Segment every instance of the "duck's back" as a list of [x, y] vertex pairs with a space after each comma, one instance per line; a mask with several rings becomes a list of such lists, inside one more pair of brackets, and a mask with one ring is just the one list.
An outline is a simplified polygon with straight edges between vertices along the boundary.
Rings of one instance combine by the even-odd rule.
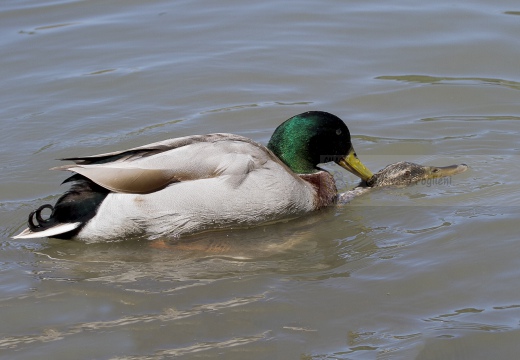
[[[77, 237], [86, 240], [104, 239], [109, 234], [116, 236], [123, 236], [142, 232], [148, 237], [171, 236], [198, 232], [218, 228], [248, 226], [293, 217], [315, 209], [315, 190], [311, 185], [292, 172], [265, 148], [255, 143], [234, 140], [209, 143], [199, 143], [175, 150], [175, 154], [171, 154], [167, 151], [148, 159], [147, 164], [163, 164], [162, 168], [166, 171], [174, 156], [189, 162], [176, 169], [176, 175], [178, 180], [159, 190], [144, 194], [113, 192], [109, 193], [98, 209], [96, 216], [85, 225]], [[139, 160], [137, 165], [144, 166], [143, 161]]]

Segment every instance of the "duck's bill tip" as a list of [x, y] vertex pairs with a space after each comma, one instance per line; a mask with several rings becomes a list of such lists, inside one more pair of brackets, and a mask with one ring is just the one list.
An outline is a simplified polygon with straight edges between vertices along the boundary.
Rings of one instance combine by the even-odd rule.
[[367, 181], [372, 178], [373, 174], [359, 159], [356, 154], [353, 148], [351, 148], [348, 154], [344, 157], [339, 160], [338, 164], [353, 174], [359, 177], [364, 181]]
[[464, 164], [458, 164], [447, 166], [439, 167], [431, 166], [430, 168], [430, 172], [432, 175], [432, 177], [443, 177], [456, 175], [465, 172], [469, 167], [468, 165], [463, 163]]

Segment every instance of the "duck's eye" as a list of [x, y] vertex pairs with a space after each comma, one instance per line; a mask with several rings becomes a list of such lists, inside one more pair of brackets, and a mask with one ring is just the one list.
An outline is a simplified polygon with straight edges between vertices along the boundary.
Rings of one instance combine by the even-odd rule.
[[406, 173], [404, 174], [406, 177], [410, 177], [411, 176], [411, 172], [408, 170], [404, 172]]
[[342, 132], [341, 129], [337, 129], [336, 132], [337, 135], [341, 135]]

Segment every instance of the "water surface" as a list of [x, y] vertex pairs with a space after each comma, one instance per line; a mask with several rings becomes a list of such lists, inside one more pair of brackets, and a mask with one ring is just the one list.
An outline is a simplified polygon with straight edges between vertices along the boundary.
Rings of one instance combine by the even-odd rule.
[[[518, 4], [512, 0], [423, 3], [403, 1], [302, 1], [257, 3], [165, 1], [6, 1], [0, 6], [1, 58], [0, 211], [0, 357], [7, 359], [50, 358], [120, 359], [209, 358], [240, 359], [509, 359], [517, 356], [520, 313], [518, 223], [520, 213], [519, 166], [520, 77], [518, 72], [520, 20]], [[10, 238], [24, 228], [27, 214], [39, 205], [57, 200], [65, 173], [46, 170], [59, 164], [55, 159], [113, 151], [180, 136], [216, 132], [234, 132], [266, 144], [275, 126], [291, 116], [307, 110], [326, 110], [343, 118], [350, 128], [358, 155], [373, 171], [400, 160], [436, 165], [467, 163], [471, 169], [442, 183], [374, 191], [341, 208], [331, 208], [293, 221], [252, 229], [210, 233], [175, 242], [132, 240], [94, 244], [46, 239], [17, 241]], [[330, 165], [342, 190], [354, 187], [357, 181], [337, 167]]]

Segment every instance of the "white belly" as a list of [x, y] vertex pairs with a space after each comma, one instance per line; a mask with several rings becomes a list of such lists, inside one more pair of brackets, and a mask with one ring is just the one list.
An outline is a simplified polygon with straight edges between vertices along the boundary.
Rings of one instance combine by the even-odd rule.
[[274, 172], [268, 169], [259, 169], [244, 177], [228, 175], [205, 179], [175, 183], [159, 191], [148, 194], [132, 194], [110, 193], [100, 206], [95, 217], [86, 224], [76, 238], [87, 241], [105, 241], [111, 238], [120, 238], [136, 234], [142, 234], [151, 239], [163, 236], [174, 236], [199, 232], [211, 229], [258, 225], [267, 222], [296, 216], [314, 209], [314, 191], [311, 185], [285, 172]]

